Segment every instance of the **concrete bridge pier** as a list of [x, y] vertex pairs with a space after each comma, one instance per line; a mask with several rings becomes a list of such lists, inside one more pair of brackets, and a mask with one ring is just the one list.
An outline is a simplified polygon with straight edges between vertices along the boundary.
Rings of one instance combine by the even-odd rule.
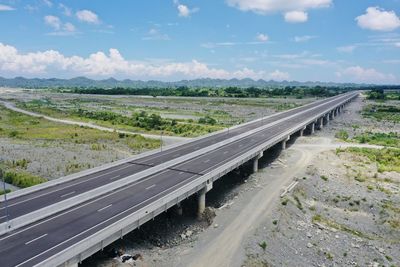
[[259, 159], [263, 156], [263, 152], [260, 153], [260, 154], [256, 156], [253, 160], [253, 173], [256, 173], [258, 170], [258, 163]]
[[306, 129], [306, 127], [304, 127], [304, 128], [300, 130], [300, 137], [304, 136], [304, 132]]
[[323, 128], [323, 117], [321, 117], [318, 122], [319, 126], [319, 129], [322, 130]]
[[287, 141], [291, 140], [290, 139], [290, 136], [289, 136], [284, 140], [282, 142], [282, 150], [285, 150], [286, 149], [286, 145]]
[[315, 133], [315, 123], [311, 123], [311, 135]]
[[177, 203], [179, 204], [176, 204], [176, 211], [179, 216], [182, 216], [183, 214], [183, 209], [181, 203]]
[[204, 187], [199, 191], [198, 192], [198, 209], [197, 216], [200, 220], [201, 219], [205, 210], [206, 206], [206, 193], [212, 189], [213, 188], [213, 184], [211, 181], [207, 181], [207, 183], [205, 187]]
[[329, 126], [329, 124], [330, 118], [329, 113], [325, 116], [326, 120], [326, 125]]

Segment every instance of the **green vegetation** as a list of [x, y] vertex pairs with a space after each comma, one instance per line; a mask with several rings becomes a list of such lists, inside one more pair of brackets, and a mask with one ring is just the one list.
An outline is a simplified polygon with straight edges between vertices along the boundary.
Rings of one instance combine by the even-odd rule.
[[389, 90], [385, 91], [385, 90], [381, 88], [379, 89], [375, 89], [368, 92], [367, 93], [367, 99], [372, 100], [377, 100], [381, 101], [388, 100], [400, 100], [400, 91]]
[[[51, 122], [41, 118], [33, 118], [29, 116], [9, 110], [0, 105], [1, 120], [0, 121], [0, 137], [5, 137], [17, 140], [34, 140], [71, 142], [77, 144], [87, 144], [91, 145], [95, 144], [93, 148], [100, 144], [108, 141], [117, 142], [124, 142], [133, 149], [150, 149], [160, 147], [160, 141], [158, 140], [145, 138], [139, 135], [131, 135], [121, 138], [117, 133], [113, 133], [101, 131], [84, 127], [74, 126]], [[23, 159], [19, 162], [15, 162], [12, 167], [16, 167], [25, 168], [29, 161]], [[17, 135], [9, 134], [13, 132], [17, 132]]]
[[359, 231], [352, 229], [347, 226], [328, 219], [321, 216], [322, 215], [317, 214], [312, 217], [312, 222], [315, 223], [320, 223], [340, 231], [346, 232], [353, 235], [363, 238], [369, 239], [373, 239], [371, 237]]
[[7, 193], [7, 194], [11, 192], [11, 190], [10, 189], [6, 189], [4, 192], [3, 188], [1, 191], [0, 189], [0, 195], [2, 195], [6, 193]]
[[353, 139], [360, 143], [365, 143], [377, 145], [395, 147], [400, 148], [400, 134], [392, 132], [390, 133], [378, 133], [366, 132], [366, 133], [354, 137]]
[[136, 132], [146, 132], [158, 134], [170, 135], [188, 137], [194, 137], [210, 133], [224, 128], [217, 124], [217, 120], [209, 115], [199, 119], [197, 123], [190, 120], [163, 118], [158, 114], [154, 113], [149, 113], [143, 110], [139, 111], [134, 111], [129, 115], [123, 115], [119, 113], [111, 111], [92, 111], [81, 108], [79, 105], [73, 106], [69, 109], [61, 110], [47, 101], [36, 101], [38, 100], [18, 105], [22, 108], [57, 118], [68, 118], [80, 121], [90, 121], [102, 126], [124, 130], [130, 130]]
[[349, 137], [349, 133], [348, 135], [347, 131], [343, 130], [339, 130], [341, 131], [338, 131], [335, 135], [336, 138], [346, 141]]
[[301, 202], [298, 196], [294, 196], [294, 200], [295, 198], [297, 208], [301, 210], [302, 212], [304, 210]]
[[133, 88], [125, 88], [119, 87], [110, 89], [98, 88], [76, 88], [60, 90], [64, 92], [83, 94], [119, 95], [132, 95], [161, 96], [172, 96], [195, 97], [233, 97], [240, 98], [251, 97], [255, 98], [262, 97], [293, 97], [297, 98], [310, 97], [324, 97], [333, 96], [353, 89], [353, 88], [321, 87], [322, 86], [309, 87], [301, 86], [303, 87], [289, 86], [282, 88], [260, 88], [254, 87], [242, 88], [236, 87], [214, 88], [191, 88], [184, 86], [174, 88], [143, 88], [139, 89]]
[[328, 177], [324, 176], [326, 175], [321, 175], [320, 178], [325, 181], [328, 181]]
[[25, 172], [15, 171], [8, 171], [4, 172], [4, 178], [5, 182], [12, 184], [18, 187], [24, 188], [39, 184], [47, 181], [46, 179], [36, 176], [30, 174]]
[[263, 249], [264, 253], [267, 247], [267, 243], [264, 241], [260, 243], [259, 242], [259, 246]]
[[379, 121], [387, 121], [396, 122], [396, 123], [400, 122], [400, 107], [396, 106], [388, 105], [368, 105], [362, 110], [362, 115], [367, 118], [373, 118], [378, 120]]
[[400, 149], [388, 148], [383, 149], [363, 148], [359, 148], [352, 147], [345, 149], [339, 149], [337, 153], [345, 152], [349, 152], [358, 155], [367, 157], [371, 162], [376, 162], [379, 172], [390, 171], [400, 172]]

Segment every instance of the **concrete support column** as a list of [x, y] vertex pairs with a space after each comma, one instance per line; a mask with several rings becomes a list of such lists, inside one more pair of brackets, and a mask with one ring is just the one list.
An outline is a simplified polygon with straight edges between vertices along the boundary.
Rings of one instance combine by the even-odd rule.
[[325, 116], [326, 118], [326, 125], [329, 126], [329, 124], [330, 118], [329, 113]]
[[312, 123], [311, 126], [311, 134], [314, 134], [315, 132], [315, 123]]
[[198, 218], [202, 218], [203, 213], [204, 213], [206, 205], [205, 204], [207, 188], [205, 187], [199, 191], [198, 194], [198, 209], [197, 216]]
[[286, 145], [287, 141], [291, 140], [290, 139], [290, 136], [289, 136], [284, 140], [282, 142], [282, 150], [285, 150], [286, 149]]
[[300, 130], [300, 137], [304, 136], [304, 131], [306, 128], [305, 126], [304, 128]]
[[183, 209], [181, 203], [178, 203], [176, 206], [176, 210], [178, 215], [181, 216], [183, 215]]
[[263, 156], [263, 152], [260, 153], [260, 154], [253, 159], [253, 173], [256, 173], [258, 170], [258, 163], [259, 159]]
[[320, 130], [323, 129], [323, 118], [322, 116], [319, 120], [319, 128]]

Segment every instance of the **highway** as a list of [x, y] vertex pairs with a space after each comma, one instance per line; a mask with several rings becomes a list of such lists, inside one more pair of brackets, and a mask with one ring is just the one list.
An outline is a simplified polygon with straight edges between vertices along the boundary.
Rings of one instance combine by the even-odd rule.
[[[1, 266], [33, 266], [88, 237], [95, 236], [99, 231], [112, 224], [119, 221], [151, 203], [197, 179], [228, 162], [278, 136], [287, 130], [310, 118], [312, 118], [354, 94], [333, 98], [334, 102], [319, 102], [319, 104], [326, 103], [310, 111], [311, 105], [304, 108], [305, 113], [300, 113], [299, 109], [281, 114], [268, 119], [272, 122], [278, 120], [282, 116], [297, 115], [248, 136], [232, 142], [219, 148], [156, 173], [89, 201], [60, 212], [40, 221], [0, 236], [0, 252]], [[200, 145], [206, 146], [224, 139], [228, 133], [222, 133], [210, 137], [207, 141], [201, 139], [174, 149], [155, 154], [125, 165], [116, 167], [94, 175], [80, 180], [82, 186], [86, 180], [108, 182], [113, 176], [130, 174], [131, 168], [136, 171], [149, 165], [158, 164], [164, 160], [169, 160], [179, 154], [195, 150]], [[241, 127], [235, 129], [230, 135], [237, 134], [241, 131], [248, 131], [252, 127], [256, 128], [260, 126], [260, 122], [248, 125], [245, 129]], [[57, 192], [65, 190], [64, 187]], [[64, 194], [68, 193], [69, 188]]]
[[[346, 96], [341, 95], [312, 103], [301, 107], [273, 115], [265, 118], [261, 121], [255, 121], [233, 129], [228, 132], [223, 132], [195, 140], [176, 147], [140, 158], [103, 170], [72, 180], [66, 182], [29, 193], [15, 198], [9, 199], [8, 204], [8, 219], [13, 219], [28, 213], [45, 207], [50, 205], [94, 189], [101, 185], [105, 185], [116, 181], [179, 157], [233, 137], [269, 124], [323, 104], [335, 100], [339, 100]], [[5, 203], [0, 201], [0, 223], [4, 223], [7, 219], [3, 215], [5, 211]]]

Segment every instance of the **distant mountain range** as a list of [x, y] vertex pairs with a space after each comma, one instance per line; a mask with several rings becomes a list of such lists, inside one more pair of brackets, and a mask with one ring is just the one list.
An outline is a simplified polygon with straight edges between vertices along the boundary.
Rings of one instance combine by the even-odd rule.
[[[224, 79], [209, 79], [209, 78], [189, 80], [184, 80], [173, 82], [165, 82], [152, 80], [148, 81], [132, 80], [127, 79], [123, 80], [117, 80], [112, 78], [101, 80], [95, 80], [84, 77], [78, 77], [70, 79], [61, 79], [53, 78], [47, 79], [18, 77], [12, 78], [6, 78], [0, 77], [0, 87], [25, 88], [69, 88], [80, 87], [87, 88], [91, 87], [112, 88], [116, 87], [139, 88], [174, 88], [183, 86], [192, 87], [210, 87], [214, 88], [223, 87], [239, 87], [243, 88], [250, 87], [257, 87], [261, 88], [270, 87], [303, 86], [343, 87], [359, 87], [361, 84], [345, 83], [307, 82], [287, 81], [281, 81], [283, 82], [272, 81], [245, 79], [232, 79], [228, 80]], [[361, 86], [369, 86], [364, 84]]]

